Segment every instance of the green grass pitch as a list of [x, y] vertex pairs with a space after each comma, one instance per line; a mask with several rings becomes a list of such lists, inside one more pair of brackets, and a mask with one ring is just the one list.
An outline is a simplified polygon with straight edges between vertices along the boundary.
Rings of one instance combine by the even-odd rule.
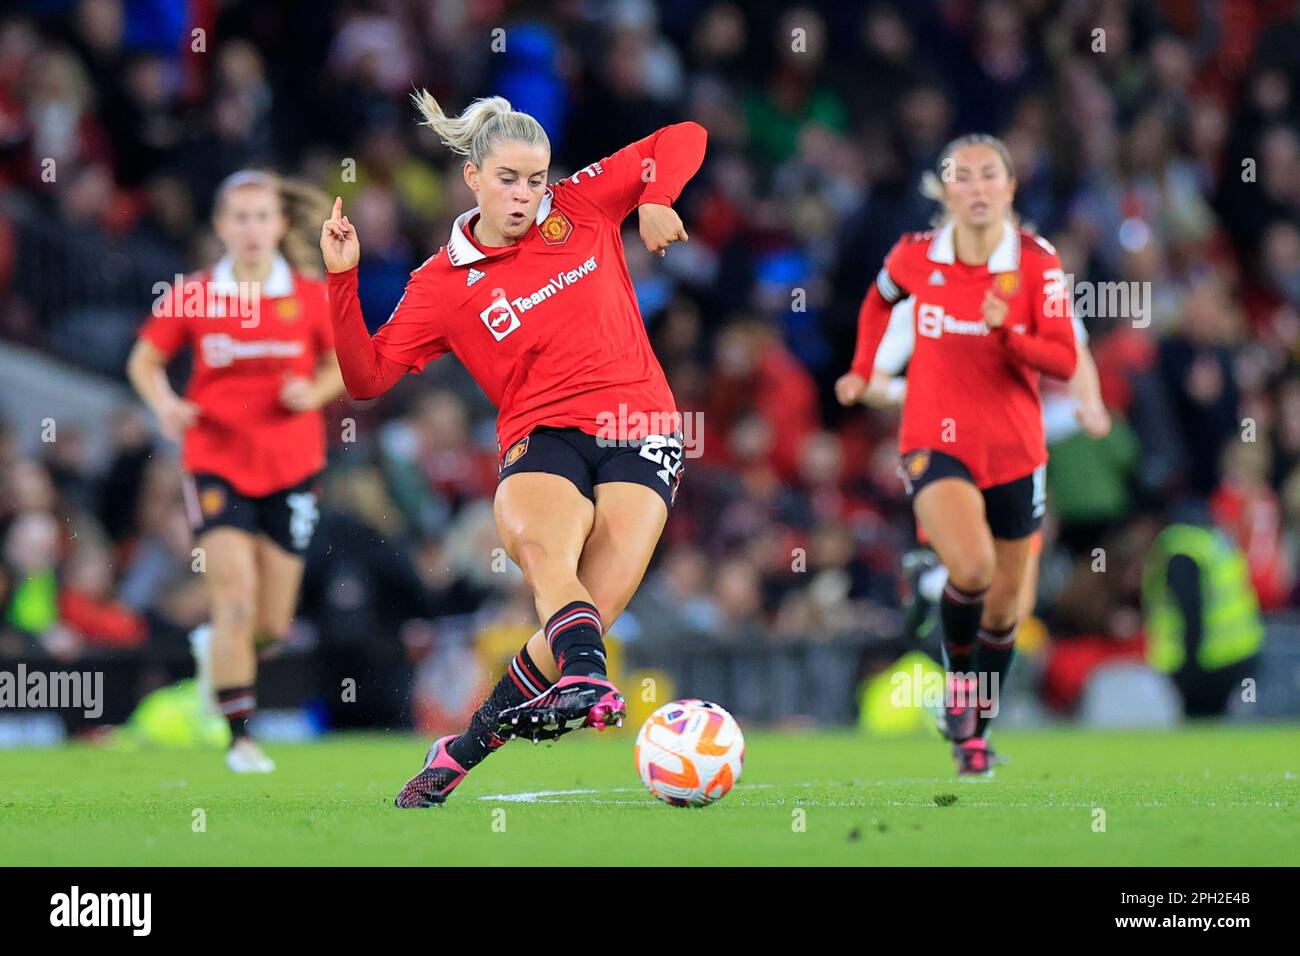
[[309, 744], [267, 746], [280, 769], [267, 777], [235, 777], [211, 751], [119, 751], [81, 746], [0, 753], [0, 865], [531, 865], [599, 857], [613, 864], [904, 865], [1131, 865], [1294, 864], [1300, 841], [1300, 726], [1216, 726], [1157, 733], [1051, 730], [997, 734], [997, 747], [1012, 759], [991, 781], [958, 782], [938, 737], [876, 739], [845, 733], [751, 733], [743, 779], [726, 800], [705, 809], [674, 809], [646, 794], [632, 768], [631, 738], [577, 734], [549, 746], [515, 742], [477, 768], [443, 808], [398, 812], [390, 800], [418, 765], [426, 742], [405, 736], [340, 736]]

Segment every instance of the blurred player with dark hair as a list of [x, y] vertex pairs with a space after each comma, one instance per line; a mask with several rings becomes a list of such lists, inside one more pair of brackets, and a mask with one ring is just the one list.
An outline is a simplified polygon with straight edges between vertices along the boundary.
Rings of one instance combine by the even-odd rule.
[[676, 405], [647, 336], [624, 260], [620, 223], [637, 208], [642, 241], [657, 254], [688, 236], [672, 204], [703, 161], [707, 133], [694, 122], [668, 126], [555, 184], [548, 182], [550, 143], [540, 123], [499, 97], [476, 100], [458, 117], [449, 117], [426, 91], [414, 98], [427, 124], [453, 152], [466, 156], [462, 172], [479, 205], [456, 219], [447, 245], [412, 274], [397, 310], [371, 338], [356, 297], [359, 241], [338, 200], [320, 238], [330, 278], [330, 303], [344, 380], [354, 398], [372, 398], [447, 352], [454, 352], [497, 407], [500, 479], [493, 505], [499, 536], [532, 590], [541, 628], [520, 651], [463, 733], [433, 742], [421, 769], [396, 796], [399, 808], [440, 804], [472, 768], [513, 735], [546, 740], [578, 728], [622, 723], [625, 701], [607, 677], [603, 634], [632, 597], [656, 547], [682, 475], [683, 446]]
[[961, 776], [988, 776], [995, 760], [985, 738], [1013, 652], [1027, 565], [1045, 505], [1046, 448], [1039, 387], [1040, 373], [1067, 380], [1075, 373], [1076, 353], [1067, 285], [1056, 251], [1036, 234], [1020, 229], [1011, 215], [1016, 182], [1008, 150], [994, 137], [976, 134], [956, 139], [944, 149], [928, 187], [946, 211], [936, 230], [904, 236], [892, 249], [860, 308], [857, 348], [849, 372], [836, 382], [837, 398], [846, 405], [860, 401], [870, 384], [875, 356], [895, 304], [910, 295], [915, 298], [915, 344], [900, 426], [901, 469], [918, 523], [949, 572], [940, 607], [949, 684], [945, 724]]
[[[326, 461], [322, 407], [343, 393], [342, 377], [337, 364], [317, 249], [303, 234], [304, 225], [314, 228], [328, 200], [310, 187], [260, 171], [241, 171], [226, 179], [217, 192], [213, 225], [226, 253], [214, 266], [184, 280], [156, 301], [153, 316], [141, 330], [127, 366], [131, 384], [157, 416], [166, 436], [183, 444], [186, 503], [202, 554], [211, 601], [211, 622], [191, 635], [201, 687], [229, 721], [232, 739], [225, 761], [235, 772], [270, 772], [275, 765], [249, 736], [248, 725], [256, 705], [257, 652], [286, 635], [296, 609], [306, 551], [318, 519], [316, 480]], [[185, 397], [178, 396], [167, 381], [166, 363], [187, 345], [193, 352], [193, 372]]]
[[[905, 370], [915, 347], [914, 299], [908, 297], [894, 306], [886, 331], [876, 352], [871, 378], [859, 401], [869, 407], [884, 408], [902, 407], [908, 390]], [[921, 640], [935, 624], [932, 612], [940, 602], [948, 573], [929, 548], [922, 532], [921, 546], [904, 556], [903, 564], [912, 585], [912, 592], [905, 610], [904, 637]], [[1077, 353], [1076, 370], [1065, 388], [1076, 424], [1092, 439], [1104, 438], [1111, 430], [1111, 417], [1102, 399], [1097, 369], [1088, 346], [1088, 333], [1076, 316], [1073, 321]], [[1023, 621], [1035, 612], [1043, 533], [1041, 527], [1034, 534], [1021, 593], [1019, 619]]]

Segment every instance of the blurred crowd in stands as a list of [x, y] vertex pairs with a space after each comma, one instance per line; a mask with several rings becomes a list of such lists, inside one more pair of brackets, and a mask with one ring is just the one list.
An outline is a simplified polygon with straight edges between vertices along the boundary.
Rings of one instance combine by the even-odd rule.
[[[1075, 283], [1131, 282], [1151, 291], [1145, 324], [1130, 314], [1084, 315], [1115, 429], [1101, 441], [1081, 434], [1066, 411], [1048, 417], [1053, 455], [1039, 613], [1054, 637], [1121, 645], [1138, 639], [1138, 569], [1166, 503], [1189, 493], [1206, 499], [1245, 552], [1264, 609], [1295, 605], [1300, 482], [1300, 17], [1293, 3], [1267, 0], [935, 0], [503, 2], [17, 0], [0, 13], [0, 338], [116, 380], [156, 283], [215, 260], [209, 217], [216, 183], [239, 167], [272, 166], [342, 194], [362, 241], [360, 300], [373, 328], [391, 313], [409, 272], [444, 243], [453, 217], [473, 204], [455, 158], [417, 126], [407, 94], [425, 85], [453, 112], [477, 95], [502, 94], [549, 130], [556, 179], [670, 122], [693, 118], [710, 130], [709, 156], [678, 204], [692, 240], [653, 261], [627, 223], [626, 257], [642, 312], [682, 410], [698, 425], [678, 503], [646, 583], [616, 633], [646, 648], [665, 635], [700, 632], [722, 641], [819, 641], [862, 631], [889, 637], [906, 593], [899, 558], [915, 545], [909, 507], [896, 474], [895, 414], [836, 406], [830, 386], [853, 354], [858, 303], [898, 235], [926, 227], [936, 208], [917, 189], [946, 140], [973, 129], [1002, 135], [1016, 160], [1018, 212], [1056, 245]], [[420, 653], [437, 621], [531, 615], [518, 573], [494, 566], [490, 501], [496, 481], [492, 410], [450, 356], [375, 403], [340, 402], [332, 411], [327, 517], [309, 560], [302, 619], [341, 647], [381, 634], [396, 673]], [[41, 409], [9, 406], [0, 454], [0, 657], [42, 652], [60, 659], [153, 643], [181, 652], [184, 632], [206, 616], [181, 506], [176, 459], [141, 410], [126, 402], [114, 415], [108, 461], [88, 467], [76, 423], [61, 423], [57, 442], [35, 442]], [[1106, 575], [1092, 571], [1097, 547], [1110, 557]]]

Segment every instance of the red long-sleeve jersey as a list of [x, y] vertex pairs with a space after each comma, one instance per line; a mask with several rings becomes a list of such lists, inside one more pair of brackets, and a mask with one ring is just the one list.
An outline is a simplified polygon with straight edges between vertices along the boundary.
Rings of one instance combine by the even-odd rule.
[[350, 395], [371, 398], [385, 391], [404, 373], [417, 372], [446, 352], [455, 353], [498, 410], [498, 441], [503, 449], [538, 426], [571, 427], [621, 440], [678, 428], [675, 402], [648, 338], [627, 270], [620, 233], [621, 222], [634, 207], [647, 203], [672, 204], [703, 161], [707, 134], [697, 123], [683, 123], [664, 128], [551, 186], [542, 200], [534, 225], [513, 245], [497, 248], [479, 247], [472, 234], [477, 208], [457, 218], [447, 245], [413, 272], [395, 312], [372, 338], [367, 333], [356, 295], [357, 269], [330, 275], [330, 304], [341, 368]]
[[[869, 380], [877, 347], [887, 327], [893, 303], [914, 295], [915, 350], [908, 371], [908, 388], [900, 426], [900, 454], [925, 448], [950, 454], [965, 463], [979, 487], [985, 488], [1023, 477], [1047, 460], [1039, 390], [1039, 372], [1066, 380], [1073, 374], [1076, 356], [1068, 287], [1056, 251], [1044, 239], [1008, 224], [987, 264], [971, 266], [956, 260], [952, 225], [903, 237], [891, 251], [860, 308], [857, 345], [851, 370]], [[1008, 314], [1001, 328], [990, 330], [981, 318], [981, 303], [990, 288], [1008, 303]]]
[[169, 359], [187, 345], [193, 349], [193, 370], [185, 397], [199, 405], [199, 418], [183, 437], [183, 466], [189, 473], [206, 472], [221, 476], [244, 495], [260, 497], [291, 487], [324, 468], [326, 450], [323, 412], [292, 412], [281, 404], [279, 395], [287, 376], [313, 377], [322, 358], [334, 348], [324, 282], [294, 273], [284, 258], [277, 256], [270, 275], [257, 290], [240, 289], [228, 258], [170, 288], [155, 304], [154, 313], [138, 333]]

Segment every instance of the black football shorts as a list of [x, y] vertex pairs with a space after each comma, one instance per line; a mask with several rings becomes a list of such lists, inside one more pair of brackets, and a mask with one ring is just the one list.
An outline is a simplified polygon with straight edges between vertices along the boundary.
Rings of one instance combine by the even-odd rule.
[[[985, 504], [987, 521], [994, 538], [1007, 540], [1017, 540], [1031, 535], [1041, 527], [1046, 497], [1046, 465], [1041, 465], [1028, 475], [981, 490]], [[918, 449], [904, 455], [898, 471], [911, 498], [927, 485], [942, 478], [959, 478], [975, 484], [968, 468], [957, 457], [928, 449]]]
[[262, 532], [286, 552], [300, 556], [306, 552], [319, 520], [318, 493], [319, 476], [312, 476], [289, 488], [260, 497], [244, 496], [222, 477], [208, 473], [197, 473], [185, 477], [185, 494], [187, 509], [196, 537], [215, 527], [233, 527], [255, 535]]
[[541, 426], [509, 446], [501, 457], [499, 471], [501, 481], [513, 474], [528, 472], [545, 472], [566, 478], [594, 503], [594, 486], [611, 482], [629, 482], [643, 485], [655, 491], [671, 510], [684, 470], [684, 449], [682, 434], [650, 435], [640, 439], [615, 442], [587, 434], [576, 428], [557, 428]]

